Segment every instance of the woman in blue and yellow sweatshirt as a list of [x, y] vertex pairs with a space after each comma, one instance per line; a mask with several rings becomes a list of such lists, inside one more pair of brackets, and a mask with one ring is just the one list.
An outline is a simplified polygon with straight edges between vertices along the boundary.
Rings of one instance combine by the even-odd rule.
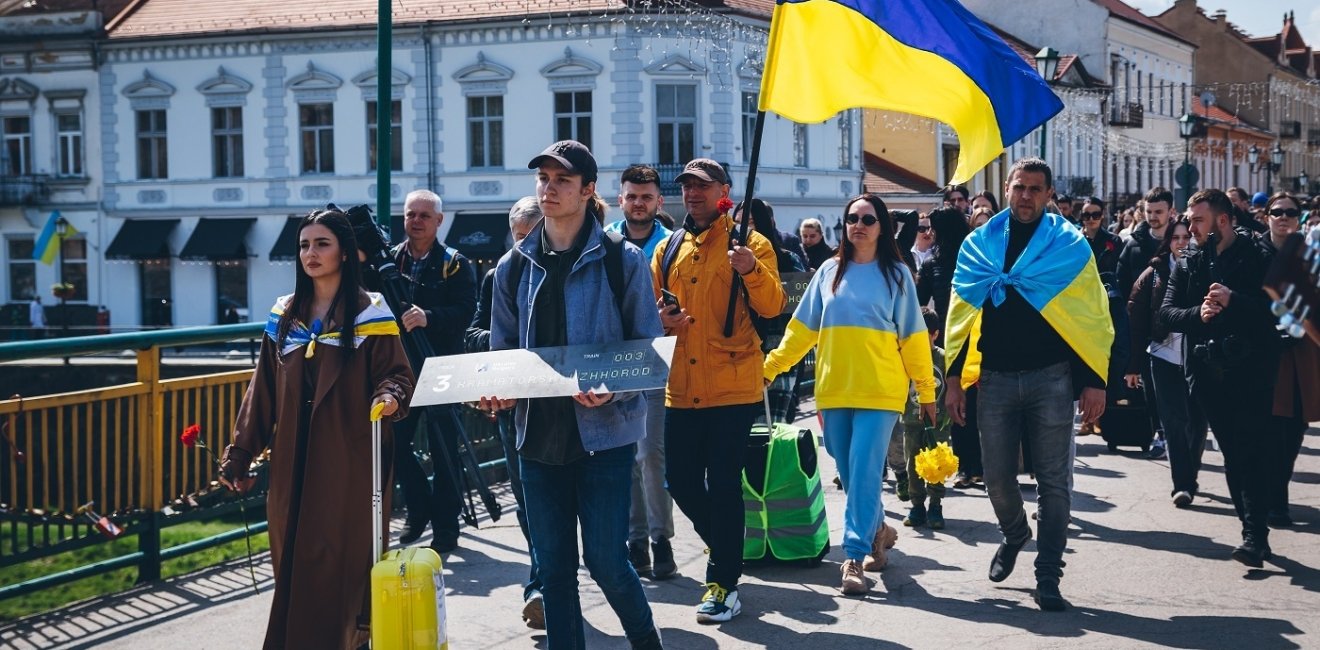
[[923, 417], [935, 421], [935, 383], [930, 345], [912, 277], [895, 242], [895, 228], [883, 200], [869, 193], [850, 200], [845, 209], [846, 236], [836, 256], [822, 264], [812, 279], [779, 347], [767, 356], [763, 373], [768, 382], [800, 360], [814, 346], [818, 346], [815, 398], [823, 417], [826, 449], [835, 460], [847, 496], [843, 545], [847, 558], [842, 567], [842, 593], [861, 596], [869, 590], [863, 570], [878, 570], [885, 565], [884, 549], [892, 545], [897, 532], [884, 525], [880, 496], [888, 441], [909, 395], [909, 381], [915, 382]]

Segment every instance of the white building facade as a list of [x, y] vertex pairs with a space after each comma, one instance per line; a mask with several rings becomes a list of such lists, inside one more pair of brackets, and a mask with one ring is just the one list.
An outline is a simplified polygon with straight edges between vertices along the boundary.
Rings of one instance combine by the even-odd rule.
[[[182, 0], [150, 0], [111, 23], [100, 69], [89, 73], [87, 117], [98, 127], [89, 160], [99, 173], [87, 187], [100, 194], [89, 223], [74, 222], [88, 239], [89, 303], [108, 305], [115, 326], [191, 326], [241, 319], [261, 320], [275, 297], [292, 290], [294, 248], [290, 220], [333, 202], [343, 207], [376, 203], [375, 123], [388, 115], [393, 125], [392, 169], [390, 214], [401, 215], [403, 198], [411, 189], [432, 188], [444, 198], [443, 240], [478, 261], [491, 265], [506, 248], [508, 207], [535, 189], [526, 162], [555, 139], [576, 138], [590, 145], [601, 167], [598, 193], [611, 205], [617, 204], [618, 174], [631, 163], [652, 164], [669, 180], [692, 157], [710, 157], [729, 166], [735, 199], [743, 194], [768, 16], [718, 11], [696, 16], [704, 25], [699, 36], [690, 27], [695, 16], [670, 13], [443, 20], [425, 16], [425, 5], [394, 21], [392, 107], [377, 111], [375, 26], [367, 22], [334, 29], [299, 29], [294, 15], [287, 30], [198, 27], [161, 18], [186, 7]], [[769, 116], [760, 161], [757, 195], [771, 202], [785, 231], [805, 217], [833, 213], [859, 188], [861, 143], [855, 115], [847, 113], [819, 125], [801, 125]], [[665, 183], [666, 208], [677, 217], [684, 213], [675, 185]], [[374, 16], [375, 3], [363, 3], [363, 13]]]

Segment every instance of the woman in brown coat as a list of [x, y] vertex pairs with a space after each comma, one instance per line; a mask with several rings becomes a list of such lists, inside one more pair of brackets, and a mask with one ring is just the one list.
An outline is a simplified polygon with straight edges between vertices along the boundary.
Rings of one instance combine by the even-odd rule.
[[[1289, 510], [1289, 485], [1309, 422], [1320, 421], [1320, 349], [1308, 338], [1296, 339], [1284, 335], [1275, 389], [1271, 426], [1277, 448], [1270, 454], [1272, 458], [1270, 471], [1272, 478], [1271, 503], [1267, 524], [1276, 528], [1294, 525]], [[1260, 235], [1262, 241], [1276, 252], [1286, 238], [1300, 229], [1301, 203], [1288, 192], [1279, 192], [1270, 198], [1267, 210], [1269, 231]]]
[[[294, 294], [277, 299], [268, 322], [258, 363], [237, 417], [233, 443], [227, 447], [221, 467], [222, 482], [239, 492], [248, 488], [247, 470], [253, 458], [270, 448], [270, 482], [267, 507], [275, 590], [264, 648], [356, 648], [367, 642], [369, 572], [372, 565], [370, 410], [380, 403], [387, 421], [404, 417], [414, 381], [393, 315], [380, 296], [362, 291], [355, 238], [346, 216], [338, 211], [317, 211], [304, 218], [299, 228], [299, 253]], [[383, 458], [392, 458], [388, 424], [383, 431]], [[390, 463], [381, 467], [385, 485], [389, 485]], [[386, 489], [385, 514], [390, 511]]]

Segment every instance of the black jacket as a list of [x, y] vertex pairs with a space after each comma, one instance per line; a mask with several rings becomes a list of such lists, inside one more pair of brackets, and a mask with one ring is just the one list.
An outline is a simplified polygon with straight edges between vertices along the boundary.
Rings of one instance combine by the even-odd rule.
[[1152, 260], [1134, 284], [1127, 306], [1129, 316], [1131, 349], [1128, 366], [1125, 374], [1141, 374], [1148, 364], [1149, 355], [1145, 352], [1151, 342], [1163, 342], [1167, 337], [1169, 332], [1160, 321], [1159, 314], [1163, 304], [1171, 273], [1167, 255]]
[[[1194, 374], [1209, 362], [1221, 368], [1252, 367], [1254, 363], [1267, 361], [1277, 353], [1277, 337], [1267, 295], [1262, 288], [1272, 256], [1269, 251], [1251, 238], [1240, 234], [1226, 250], [1216, 255], [1207, 255], [1205, 250], [1189, 253], [1185, 264], [1179, 264], [1172, 273], [1159, 315], [1159, 324], [1169, 331], [1183, 333], [1188, 372]], [[1231, 291], [1228, 307], [1208, 322], [1201, 321], [1200, 308], [1211, 284], [1216, 282], [1226, 285]], [[1196, 348], [1212, 340], [1221, 345], [1231, 338], [1234, 344], [1216, 349]], [[1273, 378], [1238, 377], [1234, 381], [1262, 381]], [[1228, 352], [1211, 358], [1205, 355], [1213, 352]]]
[[495, 269], [491, 268], [487, 273], [481, 284], [479, 298], [474, 316], [465, 334], [464, 343], [464, 351], [470, 353], [490, 351], [491, 310], [492, 306]]
[[835, 250], [822, 240], [822, 241], [813, 246], [807, 247], [804, 249], [807, 255], [808, 266], [811, 271], [819, 268], [823, 262], [834, 256]]
[[1132, 232], [1132, 238], [1123, 247], [1116, 266], [1118, 296], [1129, 296], [1139, 274], [1146, 268], [1158, 249], [1161, 242], [1151, 234], [1149, 223], [1142, 222], [1135, 227]]
[[403, 299], [407, 304], [414, 304], [426, 312], [428, 324], [424, 330], [437, 356], [463, 353], [465, 332], [472, 321], [477, 299], [477, 287], [474, 268], [469, 260], [456, 251], [436, 241], [431, 252], [415, 269], [405, 241], [390, 250], [404, 280]]
[[1116, 274], [1121, 254], [1125, 247], [1124, 243], [1120, 237], [1102, 228], [1097, 231], [1095, 239], [1088, 239], [1101, 279], [1112, 296], [1127, 295], [1114, 293], [1116, 278]]

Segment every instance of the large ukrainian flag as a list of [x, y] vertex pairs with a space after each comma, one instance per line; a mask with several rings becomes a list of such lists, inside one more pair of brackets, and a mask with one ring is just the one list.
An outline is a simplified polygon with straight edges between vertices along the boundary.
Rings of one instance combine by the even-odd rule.
[[983, 308], [987, 301], [996, 306], [1004, 303], [1010, 286], [1036, 309], [1090, 369], [1103, 380], [1107, 378], [1110, 353], [1114, 331], [1108, 308], [1108, 295], [1100, 280], [1092, 252], [1082, 233], [1059, 215], [1047, 213], [1026, 247], [1008, 271], [1003, 271], [1009, 236], [1010, 211], [1006, 209], [969, 235], [960, 247], [946, 323], [946, 365], [952, 365], [965, 348], [967, 353], [961, 376], [962, 387], [969, 387], [979, 379], [981, 358], [978, 348]]
[[962, 151], [951, 182], [963, 183], [1008, 148], [1064, 108], [1040, 75], [984, 24], [954, 0], [776, 0], [759, 106], [797, 122], [821, 122], [848, 108], [863, 107], [891, 110], [932, 118], [948, 124], [958, 133]]

